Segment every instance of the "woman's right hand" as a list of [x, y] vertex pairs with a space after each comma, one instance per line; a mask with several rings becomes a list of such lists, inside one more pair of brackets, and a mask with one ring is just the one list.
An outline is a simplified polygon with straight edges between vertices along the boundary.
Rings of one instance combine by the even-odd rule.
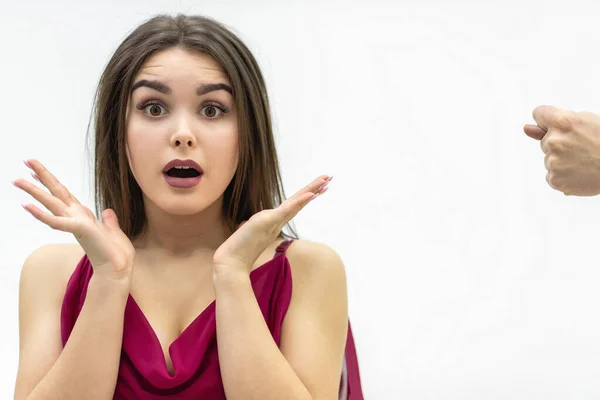
[[54, 229], [72, 233], [87, 255], [94, 269], [94, 275], [130, 282], [135, 250], [130, 240], [120, 228], [116, 214], [112, 209], [107, 209], [102, 212], [102, 222], [97, 220], [93, 213], [86, 207], [80, 204], [78, 200], [37, 160], [29, 160], [24, 162], [32, 171], [32, 176], [47, 188], [50, 193], [40, 188], [27, 180], [19, 178], [12, 183], [29, 194], [47, 208], [51, 213], [46, 212], [31, 204], [22, 206], [37, 219]]

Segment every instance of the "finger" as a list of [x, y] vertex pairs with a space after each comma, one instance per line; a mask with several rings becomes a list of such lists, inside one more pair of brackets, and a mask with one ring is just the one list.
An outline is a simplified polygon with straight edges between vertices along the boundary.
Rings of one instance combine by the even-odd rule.
[[327, 191], [329, 184], [333, 178], [333, 176], [321, 176], [292, 197], [288, 199], [278, 208], [281, 213], [281, 219], [285, 220], [284, 224], [288, 222], [292, 219], [309, 203], [314, 199]]
[[71, 218], [58, 216], [53, 215], [47, 212], [43, 211], [34, 205], [30, 204], [25, 204], [21, 206], [38, 220], [42, 222], [48, 226], [54, 229], [72, 233], [75, 231], [76, 227]]
[[547, 105], [537, 106], [533, 111], [533, 118], [541, 129], [548, 131], [550, 127], [554, 126], [557, 117], [562, 110], [556, 107]]
[[120, 230], [120, 228], [117, 215], [116, 214], [113, 209], [106, 209], [102, 212], [101, 217], [102, 215], [102, 221], [109, 229], [114, 230]]
[[319, 192], [314, 195], [311, 199], [311, 200], [325, 193], [328, 189], [328, 184], [324, 185], [319, 191]]
[[314, 194], [318, 192], [321, 187], [329, 182], [333, 179], [333, 176], [322, 175], [294, 194], [290, 199], [292, 199], [298, 196], [302, 196], [306, 193], [310, 192]]
[[545, 154], [544, 161], [544, 165], [547, 171], [550, 171], [550, 156], [549, 154]]
[[547, 140], [549, 137], [549, 135], [545, 135], [540, 141], [540, 145], [541, 149], [544, 154], [547, 154], [548, 150], [547, 147]]
[[540, 141], [540, 146], [544, 154], [548, 154], [549, 150], [550, 150], [549, 145], [549, 144], [552, 139], [552, 138], [556, 136], [557, 132], [555, 129], [550, 129], [544, 136]]
[[560, 190], [555, 186], [555, 179], [553, 179], [553, 177], [549, 171], [546, 175], [546, 180], [549, 186], [554, 189], [556, 190]]
[[56, 216], [60, 216], [64, 215], [65, 204], [57, 198], [53, 196], [49, 193], [30, 182], [26, 180], [22, 179], [18, 179], [13, 181], [13, 185], [29, 194], [40, 203]]
[[35, 174], [40, 178], [40, 182], [49, 190], [52, 195], [63, 201], [64, 204], [68, 205], [72, 203], [79, 203], [75, 197], [68, 191], [66, 187], [59, 182], [54, 175], [43, 166], [39, 161], [31, 159], [25, 161], [25, 165], [32, 169]]
[[276, 210], [277, 212], [278, 218], [284, 225], [290, 221], [304, 206], [310, 202], [310, 200], [315, 194], [311, 192], [305, 192], [303, 193], [299, 193], [283, 202]]
[[530, 137], [537, 140], [541, 140], [543, 138], [547, 131], [536, 125], [534, 125], [528, 124], [524, 126], [524, 130], [525, 134]]

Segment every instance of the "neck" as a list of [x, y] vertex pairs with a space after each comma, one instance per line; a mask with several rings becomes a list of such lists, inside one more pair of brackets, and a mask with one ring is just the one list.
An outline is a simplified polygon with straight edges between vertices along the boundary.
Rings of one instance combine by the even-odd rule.
[[227, 239], [229, 233], [222, 215], [222, 197], [206, 209], [194, 215], [176, 215], [165, 213], [148, 200], [144, 202], [147, 222], [145, 232], [133, 241], [134, 247], [159, 256], [179, 257], [186, 258], [198, 254], [212, 253]]

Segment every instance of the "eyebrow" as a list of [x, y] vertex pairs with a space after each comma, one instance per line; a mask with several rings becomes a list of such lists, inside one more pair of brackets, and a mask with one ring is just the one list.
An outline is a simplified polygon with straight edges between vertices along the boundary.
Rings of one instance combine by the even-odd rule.
[[[163, 83], [159, 81], [153, 80], [140, 80], [133, 85], [131, 92], [132, 93], [137, 89], [141, 87], [147, 87], [155, 90], [167, 95], [171, 94], [172, 91], [170, 87]], [[202, 85], [197, 88], [196, 93], [199, 96], [215, 91], [220, 90], [224, 90], [233, 95], [231, 87], [226, 84], [222, 83], [217, 83], [215, 84], [210, 84]]]

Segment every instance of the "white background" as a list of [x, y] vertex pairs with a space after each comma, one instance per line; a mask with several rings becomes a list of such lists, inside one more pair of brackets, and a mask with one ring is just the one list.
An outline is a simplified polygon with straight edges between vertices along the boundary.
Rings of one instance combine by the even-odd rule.
[[328, 193], [297, 216], [296, 225], [302, 237], [332, 245], [344, 259], [348, 271], [351, 318], [355, 331], [366, 399], [600, 399], [600, 268], [600, 199], [567, 197], [547, 186], [540, 145], [521, 132], [536, 105], [549, 104], [580, 111], [600, 111], [600, 53], [599, 6], [597, 2], [503, 1], [371, 1], [352, 4], [348, 1], [86, 1], [21, 2], [2, 0], [0, 10], [1, 145], [0, 206], [2, 213], [0, 252], [1, 356], [0, 399], [12, 398], [18, 355], [18, 278], [25, 256], [43, 244], [75, 241], [69, 235], [48, 229], [19, 207], [28, 197], [9, 184], [12, 179], [29, 176], [21, 160], [38, 157], [82, 200], [92, 206], [85, 136], [95, 85], [110, 55], [130, 30], [156, 13], [196, 13], [211, 16], [227, 24], [246, 41], [262, 65], [271, 97], [286, 191], [290, 195], [321, 172], [336, 175]]

